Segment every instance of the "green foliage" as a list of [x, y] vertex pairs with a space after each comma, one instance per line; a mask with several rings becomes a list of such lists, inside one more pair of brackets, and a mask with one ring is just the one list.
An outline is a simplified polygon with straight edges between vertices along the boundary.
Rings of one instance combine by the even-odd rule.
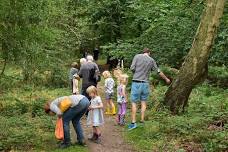
[[[12, 0], [3, 0], [0, 5], [1, 8], [0, 13], [0, 41], [0, 62], [2, 63], [19, 65], [22, 69], [23, 80], [34, 82], [42, 83], [38, 76], [37, 78], [37, 73], [43, 73], [46, 71], [63, 72], [61, 65], [70, 65], [69, 61], [75, 60], [75, 58], [81, 57], [80, 53], [85, 50], [91, 50], [96, 46], [102, 46], [106, 56], [107, 54], [115, 58], [124, 58], [127, 66], [129, 66], [134, 55], [140, 52], [145, 47], [150, 47], [153, 51], [153, 57], [157, 60], [159, 64], [166, 64], [172, 67], [179, 68], [186, 54], [189, 50], [199, 22], [201, 13], [204, 6], [202, 1], [178, 1], [156, 0], [152, 1], [132, 0], [128, 1], [118, 0], [103, 0], [98, 2], [94, 0], [88, 1], [75, 1], [71, 0], [63, 1], [64, 0], [56, 1], [51, 0], [33, 1], [23, 0], [19, 2]], [[221, 21], [221, 25], [218, 31], [218, 35], [211, 55], [210, 62], [217, 65], [227, 65], [227, 3], [226, 5], [224, 15]], [[61, 77], [59, 73], [53, 79]], [[63, 85], [62, 79], [60, 84]], [[37, 81], [33, 81], [35, 77]]]
[[[65, 61], [73, 55], [77, 55], [79, 53], [74, 49], [79, 49], [75, 46], [79, 44], [79, 40], [78, 36], [80, 33], [77, 29], [77, 25], [70, 23], [76, 20], [72, 17], [73, 13], [72, 10], [67, 10], [68, 5], [70, 1], [51, 1], [47, 0], [37, 1], [31, 1], [25, 0], [17, 2], [13, 0], [7, 1], [3, 0], [0, 5], [2, 9], [0, 11], [0, 35], [1, 39], [0, 52], [0, 59], [4, 59], [4, 62], [14, 64], [18, 66], [22, 69], [23, 80], [31, 82], [37, 78], [37, 73], [42, 73], [48, 70], [55, 68], [52, 72], [61, 71], [52, 77], [53, 81], [58, 78], [56, 75], [60, 75], [63, 71], [59, 65], [70, 64], [65, 62]], [[59, 85], [63, 85], [62, 83]]]
[[225, 78], [223, 79], [228, 78], [228, 71], [226, 69], [228, 68], [226, 66], [222, 66], [220, 67], [216, 66], [214, 67], [209, 67], [208, 75], [212, 77], [221, 78]]
[[115, 43], [106, 45], [107, 52], [116, 57], [120, 57], [122, 52], [127, 61], [133, 57], [137, 53], [145, 47], [150, 47], [153, 51], [153, 55], [160, 63], [164, 64], [168, 64], [175, 67], [179, 67], [190, 47], [197, 27], [199, 22], [199, 17], [201, 13], [203, 6], [200, 2], [189, 4], [187, 2], [171, 1], [165, 1], [167, 0], [160, 1], [146, 2], [138, 0], [129, 2], [124, 12], [124, 17], [125, 21], [123, 25], [120, 25], [122, 30], [122, 39]]
[[[120, 9], [116, 9], [121, 15], [119, 18], [120, 22], [117, 26], [120, 32], [120, 36], [116, 36], [115, 41], [104, 42], [103, 48], [106, 52], [115, 58], [123, 57], [126, 60], [127, 64], [132, 60], [133, 56], [141, 51], [145, 47], [150, 47], [153, 51], [153, 57], [161, 64], [167, 64], [173, 67], [179, 68], [191, 46], [195, 33], [199, 23], [200, 17], [203, 7], [203, 1], [195, 1], [190, 3], [187, 1], [175, 1], [157, 0], [149, 2], [145, 2], [140, 0], [134, 1], [121, 1]], [[226, 59], [227, 57], [227, 28], [226, 30], [227, 22], [227, 9], [225, 9], [224, 15], [215, 44], [212, 53], [210, 61], [211, 63], [220, 65], [223, 64], [227, 65]], [[108, 10], [108, 7], [105, 7], [105, 12], [112, 11], [112, 9]], [[115, 21], [117, 16], [109, 16]], [[103, 24], [110, 22], [101, 20]], [[104, 18], [97, 18], [99, 21]], [[103, 30], [99, 35], [103, 35]]]
[[[178, 71], [167, 66], [179, 68], [186, 54], [189, 50], [199, 23], [201, 12], [204, 6], [204, 1], [156, 0], [151, 1], [139, 0], [132, 0], [128, 1], [122, 0], [83, 0], [79, 1], [71, 0], [43, 0], [39, 1], [33, 0], [2, 0], [0, 4], [0, 68], [3, 73], [0, 77], [0, 122], [0, 149], [26, 151], [26, 150], [51, 151], [55, 150], [53, 139], [53, 128], [52, 119], [44, 114], [42, 110], [44, 102], [58, 96], [69, 94], [69, 88], [62, 88], [68, 85], [68, 65], [73, 61], [81, 57], [80, 53], [85, 50], [91, 50], [97, 45], [103, 49], [105, 56], [109, 55], [114, 58], [124, 58], [125, 64], [129, 66], [134, 55], [138, 53], [145, 47], [153, 49], [152, 55], [159, 64], [164, 65], [159, 67], [170, 77], [174, 77]], [[170, 150], [183, 151], [188, 146], [209, 151], [218, 151], [227, 149], [227, 110], [228, 105], [227, 96], [227, 48], [228, 36], [227, 31], [228, 23], [227, 2], [218, 32], [209, 62], [220, 67], [210, 67], [208, 80], [203, 86], [199, 86], [193, 90], [187, 114], [174, 117], [169, 114], [160, 103], [163, 99], [164, 93], [167, 88], [155, 73], [151, 77], [153, 93], [149, 106], [148, 121], [146, 126], [128, 133], [128, 137], [133, 140], [135, 145], [147, 151], [166, 151]], [[208, 127], [216, 121], [224, 121], [223, 130], [209, 130]], [[80, 150], [85, 151], [87, 150], [75, 147], [69, 150]], [[130, 85], [132, 76], [128, 70]], [[226, 88], [224, 90], [218, 87]]]
[[[190, 97], [190, 103], [187, 112], [178, 116], [174, 116], [161, 104], [163, 100], [165, 89], [166, 91], [167, 87], [162, 85], [162, 84], [156, 84], [155, 88], [152, 92], [152, 97], [148, 104], [149, 106], [146, 116], [147, 120], [144, 126], [139, 125], [139, 128], [132, 131], [126, 132], [127, 139], [132, 142], [139, 149], [145, 151], [151, 151], [151, 149], [154, 151], [181, 151], [189, 149], [193, 151], [201, 150], [202, 151], [223, 151], [228, 148], [227, 139], [228, 132], [227, 128], [228, 120], [227, 114], [228, 108], [227, 91], [217, 87], [213, 87], [206, 83], [194, 89]], [[221, 126], [217, 123], [221, 121], [223, 125]], [[223, 73], [228, 71], [224, 68]]]
[[228, 51], [226, 51], [228, 47], [228, 28], [227, 30], [228, 22], [228, 4], [226, 1], [225, 5], [224, 14], [221, 20], [221, 22], [218, 30], [217, 37], [215, 40], [215, 44], [214, 44], [212, 53], [210, 58], [210, 62], [216, 65], [226, 65], [227, 67], [228, 61]]
[[[11, 151], [9, 150], [18, 151], [30, 151], [31, 149], [35, 151], [57, 151], [57, 141], [55, 141], [54, 133], [55, 121], [56, 117], [51, 117], [45, 114], [43, 107], [46, 102], [59, 96], [62, 96], [68, 94], [69, 90], [64, 88], [60, 89], [54, 89], [42, 87], [37, 87], [35, 88], [29, 85], [24, 85], [19, 88], [6, 92], [1, 96], [0, 101], [0, 121], [2, 122], [0, 126], [0, 151], [2, 150]], [[82, 147], [75, 146], [69, 149], [69, 151], [73, 151], [75, 150], [84, 152], [88, 149]]]

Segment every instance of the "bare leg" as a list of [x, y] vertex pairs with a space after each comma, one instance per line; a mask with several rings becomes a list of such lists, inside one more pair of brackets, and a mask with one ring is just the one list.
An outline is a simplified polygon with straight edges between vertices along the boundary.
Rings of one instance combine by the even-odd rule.
[[110, 102], [110, 106], [113, 108], [115, 106], [111, 98], [109, 101]]
[[110, 107], [110, 105], [109, 100], [106, 100], [107, 105], [107, 109], [111, 108]]
[[96, 127], [93, 127], [93, 134], [97, 133], [96, 132]]
[[101, 134], [101, 131], [99, 127], [95, 127], [96, 129], [96, 134], [99, 135]]
[[110, 114], [110, 101], [108, 100], [106, 100], [106, 113], [104, 114]]
[[101, 142], [101, 137], [100, 139], [101, 135], [101, 131], [99, 127], [98, 126], [94, 128], [96, 128], [96, 138], [95, 143], [96, 143], [100, 144]]
[[147, 106], [145, 101], [141, 101], [141, 121], [144, 122], [145, 114], [146, 108]]
[[116, 114], [116, 109], [112, 99], [110, 99], [111, 110], [111, 114], [114, 115]]
[[132, 118], [132, 123], [135, 123], [136, 122], [136, 118], [137, 104], [136, 103], [132, 103], [132, 116], [131, 114]]

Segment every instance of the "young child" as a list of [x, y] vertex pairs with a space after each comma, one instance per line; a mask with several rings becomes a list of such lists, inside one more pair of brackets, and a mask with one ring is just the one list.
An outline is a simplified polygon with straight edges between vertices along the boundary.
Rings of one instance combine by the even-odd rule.
[[72, 91], [73, 95], [75, 95], [79, 94], [79, 83], [80, 77], [76, 74], [73, 75], [73, 79], [72, 82], [73, 80], [72, 87]]
[[100, 126], [104, 124], [103, 109], [102, 111], [103, 106], [102, 101], [100, 96], [98, 96], [97, 89], [95, 86], [89, 86], [86, 91], [91, 98], [91, 105], [89, 107], [89, 111], [87, 119], [87, 125], [92, 125], [93, 127], [93, 136], [90, 138], [88, 139], [93, 141], [99, 144], [101, 141], [100, 136], [101, 138], [101, 133]]
[[70, 87], [73, 94], [73, 83], [74, 75], [78, 73], [78, 68], [77, 70], [78, 66], [77, 62], [73, 62], [71, 65], [71, 69], [70, 69], [69, 73]]
[[104, 71], [102, 74], [105, 79], [105, 96], [107, 105], [107, 109], [105, 114], [115, 115], [116, 113], [116, 111], [115, 106], [113, 102], [114, 90], [115, 82], [112, 77], [110, 72], [108, 71]]
[[119, 83], [117, 89], [117, 96], [118, 110], [118, 114], [117, 121], [119, 125], [125, 125], [125, 116], [126, 112], [127, 100], [126, 87], [128, 80], [128, 76], [125, 74], [121, 74], [123, 75], [120, 75], [119, 79]]
[[120, 75], [124, 74], [123, 73], [121, 69], [119, 68], [117, 68], [113, 70], [114, 77], [117, 79], [119, 79]]

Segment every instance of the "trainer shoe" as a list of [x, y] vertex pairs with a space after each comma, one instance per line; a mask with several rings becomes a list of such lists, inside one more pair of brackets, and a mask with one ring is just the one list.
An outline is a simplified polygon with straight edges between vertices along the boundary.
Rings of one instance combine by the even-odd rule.
[[136, 123], [132, 123], [128, 125], [128, 130], [132, 130], [136, 128], [137, 128], [137, 124]]

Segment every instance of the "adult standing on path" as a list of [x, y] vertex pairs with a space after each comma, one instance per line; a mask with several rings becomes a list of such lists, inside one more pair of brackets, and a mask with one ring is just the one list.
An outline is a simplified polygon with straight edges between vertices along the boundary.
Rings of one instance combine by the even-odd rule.
[[131, 116], [132, 122], [133, 123], [129, 124], [128, 129], [131, 130], [137, 128], [136, 120], [137, 102], [141, 101], [141, 123], [144, 123], [144, 119], [147, 103], [149, 95], [149, 88], [150, 90], [149, 80], [150, 72], [152, 71], [156, 71], [162, 79], [164, 79], [168, 85], [170, 82], [170, 80], [166, 77], [164, 73], [161, 72], [157, 65], [155, 61], [151, 56], [150, 58], [150, 52], [151, 52], [148, 48], [144, 48], [143, 53], [144, 54], [137, 54], [134, 58], [133, 60], [130, 68], [133, 72], [134, 73], [132, 82], [131, 91], [132, 114]]
[[85, 95], [89, 100], [90, 98], [86, 91], [89, 86], [94, 86], [96, 87], [99, 80], [100, 82], [100, 74], [99, 69], [97, 64], [93, 62], [93, 56], [89, 55], [87, 57], [87, 62], [83, 64], [82, 65], [80, 69], [78, 74], [82, 80], [82, 95]]
[[80, 121], [82, 116], [85, 114], [90, 104], [89, 100], [84, 96], [82, 95], [72, 95], [70, 96], [66, 96], [60, 97], [52, 101], [53, 102], [48, 102], [45, 106], [45, 112], [50, 115], [54, 115], [55, 113], [58, 117], [62, 117], [63, 121], [64, 136], [64, 140], [63, 141], [60, 145], [59, 148], [66, 148], [70, 146], [71, 145], [70, 132], [70, 128], [69, 124], [71, 120], [77, 135], [78, 144], [83, 145], [85, 145], [85, 141], [83, 133], [83, 129], [82, 129]]
[[94, 60], [97, 61], [99, 57], [99, 48], [97, 46], [93, 51]]

